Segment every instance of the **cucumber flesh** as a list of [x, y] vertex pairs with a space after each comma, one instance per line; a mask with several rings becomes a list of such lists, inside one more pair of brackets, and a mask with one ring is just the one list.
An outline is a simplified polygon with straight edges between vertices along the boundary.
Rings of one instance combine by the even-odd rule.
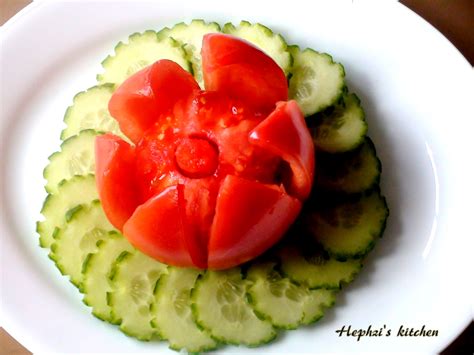
[[168, 340], [171, 349], [179, 351], [182, 350], [193, 353], [198, 352], [208, 351], [216, 348], [217, 344], [210, 336], [207, 332], [197, 327], [193, 319], [191, 307], [191, 290], [197, 278], [201, 274], [198, 270], [186, 268], [168, 267], [168, 274], [161, 277], [155, 289], [155, 301], [152, 305], [151, 311], [153, 316], [152, 325], [155, 327], [161, 338]]
[[297, 284], [288, 278], [281, 275], [275, 268], [276, 264], [272, 262], [267, 263], [253, 264], [248, 273], [248, 278], [254, 281], [249, 291], [253, 306], [256, 312], [265, 318], [270, 320], [275, 327], [287, 329], [295, 329], [299, 326], [314, 323], [323, 317], [326, 308], [333, 306], [335, 302], [336, 290], [322, 289], [310, 289], [306, 283]]
[[65, 114], [64, 121], [67, 126], [61, 133], [61, 139], [64, 140], [72, 136], [79, 134], [80, 130], [91, 129], [103, 132], [109, 132], [125, 138], [119, 128], [118, 122], [110, 116], [108, 109], [108, 103], [115, 89], [115, 85], [111, 84], [105, 84], [90, 88], [86, 91], [78, 93], [73, 100], [73, 105], [68, 108]]
[[303, 306], [303, 312], [304, 316], [301, 322], [302, 325], [307, 325], [316, 322], [322, 318], [326, 309], [333, 306], [335, 304], [336, 294], [337, 291], [333, 290], [323, 289], [314, 289], [309, 291], [310, 292], [309, 296], [305, 300]]
[[381, 164], [376, 155], [375, 148], [371, 140], [367, 137], [362, 145], [358, 148], [349, 152], [337, 154], [333, 154], [318, 152], [317, 157], [318, 166], [316, 176], [316, 187], [331, 191], [347, 193], [360, 193], [369, 189], [377, 185], [379, 181], [381, 170]]
[[317, 246], [305, 246], [303, 249], [293, 245], [283, 247], [279, 252], [279, 256], [281, 261], [281, 269], [284, 274], [294, 281], [300, 284], [304, 284], [313, 289], [321, 288], [326, 289], [340, 289], [342, 285], [351, 282], [362, 268], [362, 263], [358, 260], [339, 261], [333, 258], [329, 258], [320, 251]]
[[126, 252], [122, 254], [114, 264], [111, 271], [110, 276], [113, 290], [107, 294], [108, 304], [111, 308], [112, 323], [120, 324], [120, 330], [126, 334], [135, 337], [140, 340], [150, 340], [156, 335], [156, 331], [151, 325], [152, 315], [150, 311], [151, 304], [154, 300], [154, 289], [159, 278], [166, 272], [167, 266], [157, 261], [138, 251], [130, 253]]
[[316, 121], [316, 127], [314, 128], [313, 139], [315, 146], [319, 149], [331, 153], [336, 153], [345, 152], [354, 149], [364, 142], [364, 138], [367, 132], [368, 126], [365, 118], [365, 114], [361, 106], [359, 98], [354, 94], [343, 95], [342, 102], [335, 106], [332, 110], [327, 110], [330, 112], [324, 112], [318, 117], [313, 117]]
[[77, 135], [66, 139], [61, 145], [61, 151], [53, 154], [49, 157], [50, 163], [44, 170], [43, 174], [47, 182], [45, 188], [48, 193], [57, 193], [59, 184], [62, 180], [69, 179], [76, 175], [84, 175], [93, 174], [95, 171], [94, 144], [95, 138], [99, 133], [93, 130], [84, 130]]
[[159, 40], [169, 37], [171, 37], [177, 41], [182, 45], [191, 64], [194, 77], [202, 89], [204, 89], [203, 75], [202, 70], [202, 59], [201, 55], [202, 41], [204, 34], [220, 32], [220, 27], [216, 22], [207, 23], [202, 20], [192, 20], [190, 24], [181, 23], [177, 24], [170, 29], [166, 27], [157, 34]]
[[355, 200], [351, 198], [336, 203], [330, 207], [325, 206], [324, 210], [318, 209], [310, 211], [304, 218], [312, 222], [307, 224], [309, 229], [316, 241], [320, 243], [326, 251], [335, 257], [341, 260], [349, 258], [360, 258], [366, 255], [374, 246], [376, 241], [382, 234], [385, 228], [387, 218], [389, 213], [385, 199], [380, 193], [378, 189], [375, 189]]
[[171, 38], [164, 38], [159, 40], [155, 31], [150, 30], [143, 33], [136, 33], [129, 36], [128, 43], [119, 42], [115, 48], [115, 54], [104, 59], [102, 65], [104, 69], [103, 73], [98, 75], [97, 79], [100, 84], [109, 83], [120, 84], [129, 77], [145, 67], [152, 64], [156, 61], [162, 59], [168, 59], [174, 61], [187, 71], [191, 70], [189, 63], [186, 58], [186, 54], [184, 50], [177, 41]]
[[94, 175], [86, 175], [84, 176], [75, 176], [68, 180], [64, 180], [59, 183], [57, 193], [48, 195], [44, 202], [41, 212], [44, 217], [43, 221], [37, 222], [37, 231], [40, 236], [39, 240], [42, 247], [49, 248], [54, 241], [54, 233], [59, 229], [63, 228], [66, 222], [65, 217], [66, 212], [77, 205], [90, 203], [94, 200], [98, 198]]
[[277, 334], [275, 330], [269, 321], [259, 319], [248, 302], [245, 296], [249, 284], [249, 280], [243, 280], [239, 268], [235, 268], [222, 271], [207, 271], [202, 277], [198, 279], [192, 292], [192, 307], [195, 320], [199, 326], [207, 330], [211, 335], [215, 339], [222, 342], [234, 344], [240, 344], [248, 346], [257, 346], [268, 342], [275, 338]]
[[224, 24], [223, 32], [229, 34], [239, 37], [250, 42], [259, 48], [274, 60], [284, 72], [287, 77], [289, 73], [292, 63], [292, 56], [288, 51], [288, 47], [286, 42], [282, 36], [278, 34], [274, 34], [269, 28], [259, 23], [253, 24], [246, 21], [241, 21], [239, 25], [235, 26], [231, 23]]
[[55, 241], [51, 246], [51, 251], [50, 255], [51, 259], [55, 261], [56, 265], [63, 275], [69, 275], [72, 283], [81, 289], [81, 283], [83, 279], [82, 266], [88, 255], [98, 251], [97, 243], [101, 240], [107, 239], [109, 232], [114, 231], [114, 227], [109, 222], [104, 214], [99, 201], [95, 200], [90, 205], [79, 205], [68, 211], [66, 215], [67, 224], [55, 234]]
[[306, 49], [302, 51], [296, 46], [290, 46], [289, 49], [294, 61], [289, 82], [289, 98], [296, 100], [305, 116], [309, 116], [321, 111], [337, 102], [343, 93], [345, 85], [345, 72], [343, 67], [340, 63], [335, 63], [330, 55], [317, 52], [311, 49]]
[[93, 315], [102, 320], [112, 322], [111, 309], [107, 302], [107, 294], [113, 291], [112, 283], [109, 277], [113, 262], [125, 252], [132, 252], [134, 249], [128, 241], [120, 234], [116, 232], [110, 232], [107, 239], [99, 241], [97, 252], [89, 254], [84, 261], [82, 269], [83, 276], [82, 289], [84, 293], [83, 302], [92, 308]]

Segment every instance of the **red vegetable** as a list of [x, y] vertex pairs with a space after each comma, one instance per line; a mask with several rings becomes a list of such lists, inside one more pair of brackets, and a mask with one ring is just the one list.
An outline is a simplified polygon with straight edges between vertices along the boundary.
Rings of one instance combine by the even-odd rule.
[[[302, 114], [295, 102], [277, 102], [287, 99], [286, 79], [280, 68], [265, 54], [248, 43], [227, 35], [214, 34], [203, 37], [203, 66], [206, 91], [200, 90], [191, 75], [172, 62], [162, 60], [130, 77], [114, 94], [109, 103], [109, 111], [118, 121], [122, 130], [136, 145], [132, 146], [115, 136], [109, 134], [96, 138], [96, 172], [98, 189], [104, 210], [111, 223], [123, 232], [133, 245], [145, 253], [165, 263], [180, 266], [219, 269], [231, 267], [256, 257], [280, 239], [299, 213], [303, 201], [311, 190], [314, 166], [314, 147]], [[284, 179], [280, 181], [283, 166], [287, 166]]]
[[276, 102], [288, 100], [288, 91], [287, 80], [282, 70], [272, 59], [259, 49], [245, 41], [229, 35], [215, 33], [204, 36], [202, 48], [202, 62], [205, 86], [207, 90], [221, 91], [233, 97], [242, 99], [255, 108], [268, 112], [274, 108]]

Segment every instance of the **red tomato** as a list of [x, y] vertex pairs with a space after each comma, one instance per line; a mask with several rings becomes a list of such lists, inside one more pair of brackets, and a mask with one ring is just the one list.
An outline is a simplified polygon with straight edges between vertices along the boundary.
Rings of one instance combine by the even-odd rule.
[[291, 174], [289, 178], [289, 193], [297, 196], [301, 199], [305, 199], [310, 195], [314, 174], [315, 158], [313, 141], [305, 122], [304, 117], [296, 102], [292, 101], [278, 103], [276, 109], [262, 122], [252, 131], [249, 138], [251, 142], [267, 150], [271, 151], [290, 164]]
[[299, 213], [302, 205], [299, 200], [288, 195], [282, 189], [275, 185], [267, 185], [229, 175], [224, 180], [220, 189], [209, 243], [208, 266], [214, 269], [222, 269], [231, 267], [247, 261], [259, 255], [277, 242], [283, 235]]
[[[106, 214], [114, 225], [141, 251], [163, 262], [177, 266], [220, 269], [231, 267], [254, 258], [279, 240], [295, 219], [311, 187], [314, 165], [314, 149], [302, 115], [295, 102], [281, 103], [275, 108], [278, 101], [287, 99], [286, 79], [280, 68], [266, 55], [248, 43], [226, 35], [209, 35], [204, 37], [203, 60], [206, 89], [211, 91], [200, 91], [194, 79], [176, 64], [165, 60], [160, 61], [130, 77], [114, 94], [109, 104], [110, 111], [120, 124], [121, 128], [135, 144], [135, 148], [116, 136], [108, 135], [98, 138], [96, 143], [97, 183]], [[279, 176], [283, 160], [290, 166], [288, 181], [281, 182]]]
[[247, 104], [263, 112], [270, 112], [275, 106], [275, 102], [288, 100], [288, 91], [287, 80], [283, 71], [269, 56], [248, 42], [229, 35], [218, 33], [204, 35], [202, 47], [202, 64], [205, 87], [207, 91], [218, 91], [243, 100]]
[[135, 185], [135, 149], [120, 138], [111, 134], [96, 137], [95, 146], [96, 181], [102, 206], [106, 215], [111, 223], [120, 230], [139, 204], [139, 195]]
[[194, 263], [188, 249], [187, 240], [192, 238], [186, 234], [191, 232], [187, 228], [184, 212], [180, 203], [182, 199], [182, 190], [176, 186], [171, 186], [152, 198], [142, 205], [138, 207], [130, 218], [125, 224], [123, 228], [123, 233], [132, 244], [143, 252], [152, 257], [168, 264], [186, 267], [193, 267]]
[[116, 90], [109, 102], [109, 109], [110, 113], [119, 123], [121, 131], [135, 143], [138, 143], [145, 131], [153, 125], [161, 115], [165, 115], [169, 114], [177, 102], [185, 99], [195, 91], [200, 89], [192, 75], [183, 69], [173, 61], [164, 59], [156, 62], [152, 65], [143, 69], [130, 77]]

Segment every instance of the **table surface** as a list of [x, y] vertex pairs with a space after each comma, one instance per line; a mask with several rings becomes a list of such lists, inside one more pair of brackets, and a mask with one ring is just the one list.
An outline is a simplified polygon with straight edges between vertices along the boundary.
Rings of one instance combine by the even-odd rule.
[[[453, 43], [472, 65], [474, 64], [474, 33], [473, 29], [474, 19], [474, 11], [473, 0], [401, 0], [400, 2], [406, 5], [428, 21], [449, 39]], [[14, 339], [2, 328], [0, 328], [0, 355], [24, 355], [32, 354]], [[449, 348], [447, 349], [442, 354], [458, 354], [466, 352], [470, 345], [472, 350], [472, 335], [474, 331], [473, 322]], [[16, 13], [31, 2], [30, 0], [1, 0], [0, 5], [0, 26]]]

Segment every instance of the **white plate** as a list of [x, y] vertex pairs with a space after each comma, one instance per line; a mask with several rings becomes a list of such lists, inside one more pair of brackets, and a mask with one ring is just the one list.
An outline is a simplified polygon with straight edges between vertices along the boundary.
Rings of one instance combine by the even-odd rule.
[[[311, 2], [300, 0], [280, 2], [239, 1], [237, 5], [222, 1], [171, 2], [163, 1], [112, 1], [39, 2], [29, 6], [2, 28], [1, 71], [1, 176], [2, 182], [1, 265], [3, 326], [33, 352], [168, 352], [165, 343], [143, 343], [122, 335], [117, 329], [92, 317], [76, 289], [58, 272], [38, 245], [35, 225], [44, 196], [42, 170], [49, 154], [58, 148], [63, 115], [74, 94], [94, 85], [101, 61], [113, 48], [115, 43], [132, 33], [197, 18], [224, 22], [244, 19], [263, 23], [283, 34], [289, 42], [328, 52], [345, 65], [349, 87], [361, 97], [377, 149], [383, 164], [382, 188], [387, 197], [391, 212], [385, 236], [370, 255], [362, 274], [340, 294], [336, 306], [316, 326], [285, 333], [274, 343], [257, 349], [226, 347], [225, 351], [255, 353], [270, 352], [387, 351], [438, 352], [459, 334], [471, 318], [471, 258], [473, 183], [473, 79], [471, 66], [448, 41], [415, 14], [396, 2]], [[357, 338], [337, 335], [335, 331], [345, 325], [354, 329], [379, 328], [392, 329], [391, 336]], [[436, 337], [400, 337], [396, 335], [400, 326], [419, 328], [438, 330]]]

